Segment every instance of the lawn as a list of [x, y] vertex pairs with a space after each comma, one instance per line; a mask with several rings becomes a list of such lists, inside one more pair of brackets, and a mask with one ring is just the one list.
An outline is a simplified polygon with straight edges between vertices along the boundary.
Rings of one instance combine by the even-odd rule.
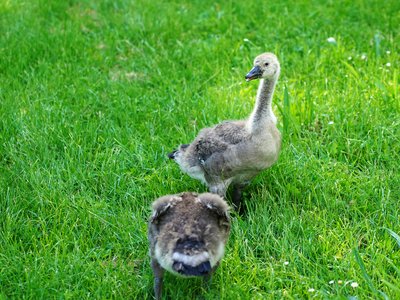
[[202, 128], [224, 120], [246, 118], [252, 110], [257, 89], [257, 81], [246, 83], [244, 79], [256, 55], [267, 51], [276, 53], [281, 63], [281, 76], [275, 92], [273, 107], [283, 139], [281, 155], [277, 163], [254, 179], [244, 194], [247, 214], [241, 217], [232, 211], [232, 230], [225, 256], [209, 290], [203, 290], [200, 279], [179, 279], [167, 273], [164, 288], [165, 299], [327, 299], [400, 299], [400, 99], [399, 95], [400, 35], [400, 2], [396, 0], [380, 1], [199, 1], [110, 1], [33, 1], [2, 0], [0, 7], [0, 299], [152, 299], [152, 278], [148, 255], [147, 222], [152, 201], [161, 195], [189, 191], [205, 192], [205, 186], [184, 174], [165, 155], [179, 144], [190, 142]]

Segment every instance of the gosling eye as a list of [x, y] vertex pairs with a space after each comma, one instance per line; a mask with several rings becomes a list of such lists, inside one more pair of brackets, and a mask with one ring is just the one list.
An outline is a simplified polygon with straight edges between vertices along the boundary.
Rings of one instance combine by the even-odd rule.
[[270, 64], [268, 62], [264, 64], [266, 67]]

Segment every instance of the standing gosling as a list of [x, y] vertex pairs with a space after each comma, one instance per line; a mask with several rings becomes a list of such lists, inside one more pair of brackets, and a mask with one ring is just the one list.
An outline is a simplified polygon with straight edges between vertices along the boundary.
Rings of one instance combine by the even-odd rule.
[[276, 162], [279, 155], [281, 144], [281, 136], [276, 126], [277, 120], [271, 108], [272, 99], [276, 83], [280, 74], [280, 65], [276, 56], [271, 53], [265, 53], [255, 57], [253, 69], [245, 76], [246, 80], [261, 79], [258, 89], [255, 106], [248, 120], [232, 121], [226, 121], [211, 128], [206, 128], [200, 131], [198, 135], [192, 143], [182, 145], [167, 156], [172, 159], [180, 166], [181, 170], [190, 176], [201, 181], [207, 185], [210, 191], [224, 197], [229, 184], [234, 184], [233, 201], [236, 207], [241, 208], [241, 191], [250, 181], [256, 175]]
[[203, 276], [208, 280], [217, 267], [224, 254], [224, 250], [230, 231], [230, 225], [229, 206], [220, 196], [208, 193], [198, 194], [186, 192], [181, 194], [163, 196], [155, 201], [152, 205], [153, 211], [148, 227], [148, 236], [150, 243], [151, 264], [154, 275], [154, 290], [156, 299], [161, 299], [164, 269], [174, 274], [186, 277]]

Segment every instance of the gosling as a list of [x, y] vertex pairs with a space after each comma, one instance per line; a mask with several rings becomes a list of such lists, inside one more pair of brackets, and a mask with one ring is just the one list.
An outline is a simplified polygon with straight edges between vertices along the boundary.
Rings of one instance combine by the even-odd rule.
[[192, 143], [181, 145], [167, 156], [172, 159], [178, 164], [183, 172], [207, 185], [210, 191], [224, 197], [229, 186], [233, 183], [233, 204], [241, 210], [241, 203], [242, 189], [249, 183], [251, 179], [265, 169], [270, 167], [277, 161], [281, 146], [281, 136], [276, 126], [277, 120], [272, 110], [271, 105], [275, 87], [280, 74], [280, 65], [276, 56], [271, 53], [265, 53], [255, 57], [253, 69], [244, 77], [248, 81], [261, 78], [259, 85], [254, 109], [249, 118], [245, 120], [233, 121], [226, 121], [211, 128], [206, 128], [201, 131]]
[[164, 270], [183, 277], [194, 277], [203, 276], [206, 283], [210, 280], [213, 273], [217, 268], [224, 254], [224, 250], [229, 236], [230, 226], [229, 206], [220, 196], [209, 193], [198, 194], [186, 192], [180, 194], [163, 196], [156, 200], [152, 205], [153, 212], [148, 225], [148, 237], [150, 244], [151, 265], [154, 275], [154, 291], [156, 299], [161, 299]]

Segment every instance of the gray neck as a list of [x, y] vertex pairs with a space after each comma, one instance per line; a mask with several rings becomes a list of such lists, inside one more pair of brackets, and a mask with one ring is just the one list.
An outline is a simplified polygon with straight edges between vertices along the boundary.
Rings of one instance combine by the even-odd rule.
[[258, 89], [256, 103], [248, 122], [250, 127], [251, 131], [253, 131], [258, 127], [262, 126], [263, 123], [268, 120], [272, 120], [276, 124], [276, 118], [272, 111], [271, 103], [277, 79], [276, 77], [271, 79], [261, 79]]

